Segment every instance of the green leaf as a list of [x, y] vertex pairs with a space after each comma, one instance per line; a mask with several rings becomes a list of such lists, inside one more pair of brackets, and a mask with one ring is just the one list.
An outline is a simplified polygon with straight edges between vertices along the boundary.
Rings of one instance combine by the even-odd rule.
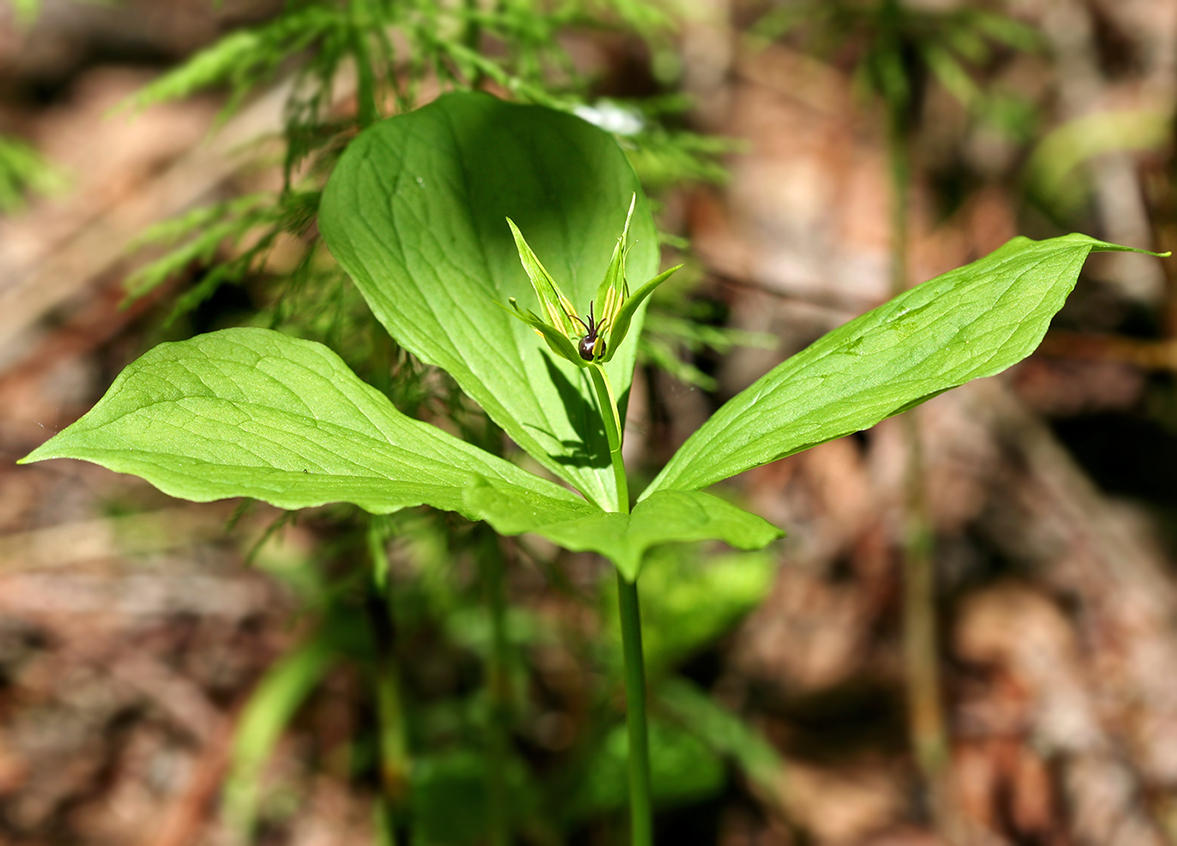
[[661, 682], [655, 692], [659, 710], [681, 724], [692, 734], [700, 739], [715, 753], [733, 759], [773, 805], [778, 805], [785, 765], [780, 755], [769, 741], [749, 722], [726, 709], [708, 695], [683, 678], [671, 678]]
[[[733, 628], [740, 619], [760, 604], [771, 587], [779, 567], [778, 557], [771, 549], [752, 552], [705, 553], [697, 547], [665, 546], [650, 551], [644, 556], [641, 571], [643, 650], [648, 678], [657, 679]], [[610, 607], [602, 610], [602, 619], [616, 619], [618, 614], [616, 592], [608, 592]], [[616, 631], [607, 636], [616, 640], [616, 658], [619, 668], [622, 660], [620, 633]]]
[[508, 218], [506, 220], [516, 244], [521, 263], [531, 282], [543, 310], [548, 316], [549, 325], [561, 331], [566, 339], [575, 332], [577, 324], [574, 320], [575, 309], [565, 298], [559, 287], [534, 253], [513, 221]]
[[[486, 843], [493, 816], [488, 784], [487, 756], [467, 747], [416, 758], [412, 770], [409, 821], [411, 836], [402, 842], [429, 846], [463, 846]], [[528, 774], [517, 758], [510, 757], [505, 766], [492, 774], [504, 782], [508, 808], [498, 810], [510, 820], [528, 816], [537, 791], [534, 784], [529, 783]]]
[[516, 495], [495, 482], [485, 480], [466, 489], [466, 506], [504, 535], [531, 533], [538, 534], [571, 551], [594, 551], [610, 559], [628, 581], [637, 579], [644, 553], [650, 548], [662, 543], [720, 540], [740, 549], [757, 549], [782, 536], [783, 532], [762, 519], [709, 494], [685, 491], [664, 491], [638, 504], [631, 514], [595, 511], [568, 519], [554, 514], [547, 504]]
[[[615, 338], [624, 338], [627, 334], [634, 316], [656, 288], [668, 279], [684, 265], [677, 265], [649, 280], [630, 296], [623, 303], [613, 324], [610, 329], [610, 343]], [[609, 361], [611, 356], [607, 353], [605, 360]]]
[[[425, 756], [416, 761], [412, 774], [412, 791], [411, 795], [413, 842], [425, 844], [451, 844], [458, 846], [477, 843], [489, 826], [486, 759], [470, 750], [458, 750], [437, 756]], [[460, 807], [462, 813], [454, 813]]]
[[266, 672], [243, 709], [237, 725], [232, 750], [230, 771], [225, 784], [225, 815], [240, 833], [251, 834], [257, 815], [265, 766], [282, 734], [303, 703], [329, 669], [337, 656], [336, 648], [329, 637], [321, 632], [288, 653]]
[[[603, 508], [615, 501], [615, 485], [607, 442], [588, 378], [582, 370], [552, 354], [533, 330], [499, 306], [513, 297], [526, 304], [535, 296], [505, 219], [510, 216], [573, 305], [585, 310], [608, 266], [632, 196], [639, 197], [629, 233], [636, 242], [626, 263], [632, 277], [643, 281], [656, 273], [659, 254], [654, 224], [635, 175], [612, 137], [574, 116], [539, 107], [508, 104], [483, 94], [450, 94], [421, 109], [376, 124], [351, 143], [326, 188], [320, 211], [320, 229], [334, 256], [354, 280], [376, 315], [397, 341], [424, 361], [443, 367], [523, 449]], [[632, 376], [636, 344], [630, 342], [608, 364], [609, 375], [624, 404]]]
[[[628, 233], [636, 200], [636, 195], [631, 202], [622, 232], [618, 239], [604, 277], [598, 288], [595, 298], [595, 315], [590, 308], [590, 316], [595, 316], [597, 326], [607, 331], [609, 346], [619, 346], [624, 339], [624, 332], [613, 335], [612, 330], [622, 306], [629, 297], [629, 288], [626, 276], [625, 264], [628, 247]], [[606, 355], [604, 360], [608, 360], [612, 356]]]
[[1155, 109], [1127, 109], [1093, 112], [1065, 123], [1047, 134], [1032, 152], [1024, 168], [1024, 180], [1035, 199], [1047, 205], [1050, 212], [1066, 217], [1074, 214], [1083, 203], [1090, 190], [1090, 178], [1080, 169], [1084, 163], [1108, 153], [1158, 150], [1170, 142], [1171, 132], [1169, 121], [1164, 113]]
[[1083, 263], [1091, 251], [1135, 251], [1073, 234], [1039, 242], [1017, 237], [987, 257], [922, 284], [837, 329], [796, 354], [729, 401], [687, 440], [641, 497], [665, 490], [694, 490], [833, 439], [859, 431], [973, 379], [996, 374], [1026, 357], [1039, 345], [1052, 318], [1074, 286]]
[[[702, 740], [674, 724], [655, 718], [649, 724], [649, 761], [654, 802], [661, 808], [699, 801], [720, 792], [726, 781], [726, 773], [722, 761]], [[625, 726], [615, 726], [595, 748], [567, 809], [574, 820], [626, 807], [628, 799], [628, 733]]]
[[115, 471], [136, 474], [171, 495], [199, 502], [246, 495], [290, 510], [335, 502], [351, 502], [375, 514], [423, 504], [471, 515], [462, 498], [462, 489], [479, 477], [490, 478], [516, 500], [557, 515], [575, 515], [590, 506], [573, 493], [400, 412], [378, 391], [360, 381], [333, 352], [321, 345], [261, 329], [238, 328], [219, 331], [182, 342], [161, 344], [127, 367], [94, 409], [21, 462], [67, 457], [91, 461]]
[[551, 351], [562, 358], [575, 364], [579, 361], [578, 367], [587, 366], [587, 362], [581, 361], [577, 348], [568, 337], [568, 336], [546, 322], [532, 311], [520, 309], [515, 299], [511, 298], [509, 302], [514, 314], [527, 325], [541, 335]]

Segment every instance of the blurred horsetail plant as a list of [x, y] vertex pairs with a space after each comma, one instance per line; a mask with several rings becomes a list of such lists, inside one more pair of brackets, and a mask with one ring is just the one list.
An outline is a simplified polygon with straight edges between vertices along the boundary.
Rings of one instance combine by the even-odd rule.
[[[552, 9], [528, 2], [503, 4], [437, 3], [430, 0], [287, 0], [273, 18], [265, 23], [231, 32], [127, 99], [122, 108], [136, 111], [212, 89], [227, 94], [220, 120], [228, 121], [258, 92], [276, 84], [286, 86], [280, 133], [282, 189], [210, 204], [145, 232], [138, 245], [168, 248], [128, 280], [128, 298], [139, 298], [188, 268], [209, 269], [174, 304], [170, 320], [187, 314], [214, 296], [223, 285], [239, 284], [263, 271], [276, 244], [286, 238], [301, 248], [301, 259], [270, 318], [270, 326], [305, 327], [295, 300], [300, 286], [309, 279], [327, 287], [338, 286], [339, 278], [320, 270], [319, 241], [313, 227], [324, 179], [354, 133], [391, 114], [407, 112], [435, 91], [475, 90], [491, 84], [517, 100], [578, 113], [627, 138], [630, 156], [649, 177], [666, 185], [687, 180], [722, 181], [725, 173], [716, 160], [731, 149], [730, 142], [667, 126], [688, 105], [684, 99], [671, 97], [595, 102], [590, 95], [592, 79], [578, 69], [558, 35], [578, 29], [616, 31], [656, 45], [666, 42], [677, 21], [661, 4], [623, 0], [572, 0]], [[252, 158], [267, 162], [272, 149], [262, 144]]]

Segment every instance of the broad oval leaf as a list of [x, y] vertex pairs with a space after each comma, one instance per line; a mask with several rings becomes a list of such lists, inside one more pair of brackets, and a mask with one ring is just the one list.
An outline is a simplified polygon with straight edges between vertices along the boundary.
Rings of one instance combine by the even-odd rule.
[[759, 549], [785, 533], [761, 518], [709, 494], [696, 491], [662, 491], [637, 504], [632, 513], [591, 511], [569, 519], [553, 512], [541, 509], [516, 496], [496, 481], [485, 480], [466, 489], [465, 496], [467, 507], [503, 535], [530, 533], [538, 534], [571, 551], [594, 551], [611, 560], [625, 579], [632, 582], [638, 577], [644, 553], [653, 546], [666, 543], [720, 540], [740, 549]]
[[[629, 232], [635, 244], [626, 262], [630, 278], [640, 284], [656, 273], [659, 253], [653, 220], [634, 173], [612, 137], [574, 116], [544, 108], [509, 104], [483, 94], [447, 94], [426, 107], [372, 126], [351, 143], [328, 183], [320, 209], [320, 227], [327, 244], [393, 338], [421, 359], [445, 369], [523, 449], [603, 508], [615, 504], [616, 492], [605, 435], [589, 379], [580, 369], [553, 356], [535, 332], [503, 308], [513, 296], [524, 309], [538, 306], [505, 218], [510, 217], [579, 311], [586, 311], [606, 270], [633, 196], [639, 198]], [[632, 375], [636, 343], [629, 341], [607, 367], [624, 405]]]
[[94, 462], [115, 471], [136, 474], [171, 495], [201, 502], [245, 495], [289, 510], [346, 501], [373, 513], [388, 513], [404, 507], [427, 504], [478, 519], [463, 502], [463, 489], [477, 479], [491, 478], [513, 497], [555, 517], [573, 518], [593, 507], [575, 494], [398, 411], [385, 396], [361, 381], [337, 355], [322, 345], [261, 329], [226, 329], [181, 342], [161, 344], [127, 367], [92, 411], [26, 457], [22, 463], [54, 458], [74, 458]]
[[1028, 356], [1041, 341], [1052, 318], [1074, 286], [1086, 257], [1093, 251], [1136, 251], [1075, 234], [1037, 242], [1019, 236], [985, 258], [926, 282], [838, 328], [796, 354], [729, 401], [688, 439], [644, 493], [642, 499], [662, 490], [697, 490], [746, 470], [866, 428], [972, 379], [996, 374]]

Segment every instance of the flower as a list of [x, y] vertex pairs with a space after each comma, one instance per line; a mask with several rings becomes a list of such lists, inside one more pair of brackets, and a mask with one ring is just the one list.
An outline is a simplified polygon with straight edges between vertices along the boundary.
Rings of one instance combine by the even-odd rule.
[[608, 267], [586, 319], [579, 314], [531, 249], [517, 226], [507, 217], [525, 272], [531, 281], [546, 319], [532, 311], [521, 309], [513, 297], [509, 300], [513, 313], [541, 336], [555, 354], [580, 367], [609, 361], [624, 340], [636, 310], [655, 288], [682, 266], [676, 266], [651, 279], [631, 295], [625, 273], [625, 260], [629, 247], [627, 242], [629, 226], [636, 204], [636, 193], [631, 200], [622, 232], [616, 244]]

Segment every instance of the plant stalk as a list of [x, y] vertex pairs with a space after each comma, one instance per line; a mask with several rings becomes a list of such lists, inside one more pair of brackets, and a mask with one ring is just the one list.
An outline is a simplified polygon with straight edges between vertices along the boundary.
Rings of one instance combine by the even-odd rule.
[[394, 657], [389, 656], [383, 660], [376, 686], [380, 727], [381, 773], [386, 795], [394, 807], [403, 805], [408, 798], [411, 763], [407, 747], [404, 714], [400, 685], [399, 670]]
[[376, 685], [379, 728], [380, 772], [383, 789], [377, 803], [378, 834], [382, 846], [396, 846], [395, 828], [397, 817], [408, 801], [411, 762], [408, 753], [405, 732], [403, 705], [401, 699], [399, 673], [394, 659], [385, 658], [378, 670]]
[[396, 645], [395, 617], [387, 581], [387, 554], [384, 544], [384, 533], [374, 517], [369, 523], [366, 540], [374, 575], [373, 591], [368, 602], [369, 619], [376, 652], [374, 688], [376, 695], [380, 776], [383, 789], [376, 805], [378, 832], [382, 845], [395, 846], [395, 826], [397, 818], [408, 801], [412, 760], [409, 752]]
[[606, 372], [600, 364], [593, 363], [588, 368], [596, 391], [610, 451], [611, 464], [613, 469], [616, 487], [616, 501], [614, 510], [620, 513], [629, 513], [630, 508], [629, 503], [628, 486], [622, 453], [623, 433], [614, 392]]
[[[932, 539], [927, 517], [922, 480], [910, 483], [904, 555], [904, 650], [907, 678], [909, 724], [916, 761], [931, 793], [933, 813], [941, 817], [944, 809], [939, 807], [944, 769], [948, 759], [948, 749], [941, 705], [935, 606], [935, 577], [932, 552]], [[908, 425], [909, 447], [914, 458], [909, 463], [909, 475], [920, 469], [916, 417]]]
[[[647, 696], [641, 633], [640, 608], [637, 581], [629, 582], [617, 571], [617, 579], [624, 665], [627, 728], [629, 743], [628, 757], [630, 789], [631, 846], [653, 846], [653, 816], [646, 701]], [[616, 512], [629, 513], [628, 487], [622, 454], [623, 433], [614, 392], [605, 370], [595, 362], [588, 368], [596, 390], [605, 427], [616, 484]]]
[[653, 830], [652, 795], [646, 710], [646, 690], [637, 581], [628, 583], [618, 570], [617, 577], [624, 663], [627, 726], [629, 743], [628, 758], [630, 789], [631, 846], [653, 846]]
[[374, 804], [373, 819], [376, 846], [397, 846], [396, 831], [390, 804], [385, 796], [379, 796]]
[[[903, 645], [907, 679], [908, 722], [914, 756], [927, 790], [933, 818], [942, 829], [947, 822], [943, 799], [944, 769], [948, 759], [948, 747], [940, 698], [939, 657], [937, 645], [932, 537], [925, 486], [917, 417], [913, 409], [901, 418], [909, 457], [906, 468], [903, 535], [902, 540], [904, 591]], [[891, 186], [891, 281], [892, 297], [907, 289], [907, 224], [910, 177], [906, 103], [887, 102], [887, 147]]]
[[379, 119], [379, 108], [376, 97], [376, 82], [365, 36], [371, 19], [364, 0], [353, 0], [349, 5], [349, 14], [351, 21], [350, 38], [356, 61], [357, 79], [356, 99], [357, 103], [357, 122], [361, 129], [368, 127]]
[[509, 728], [513, 709], [509, 671], [508, 640], [506, 628], [506, 598], [503, 579], [505, 562], [497, 536], [487, 531], [484, 545], [485, 551], [482, 557], [482, 572], [489, 605], [492, 641], [488, 673], [488, 688], [490, 707], [487, 786], [488, 790], [488, 833], [491, 846], [507, 846], [511, 841], [508, 782], [506, 778], [509, 754]]

